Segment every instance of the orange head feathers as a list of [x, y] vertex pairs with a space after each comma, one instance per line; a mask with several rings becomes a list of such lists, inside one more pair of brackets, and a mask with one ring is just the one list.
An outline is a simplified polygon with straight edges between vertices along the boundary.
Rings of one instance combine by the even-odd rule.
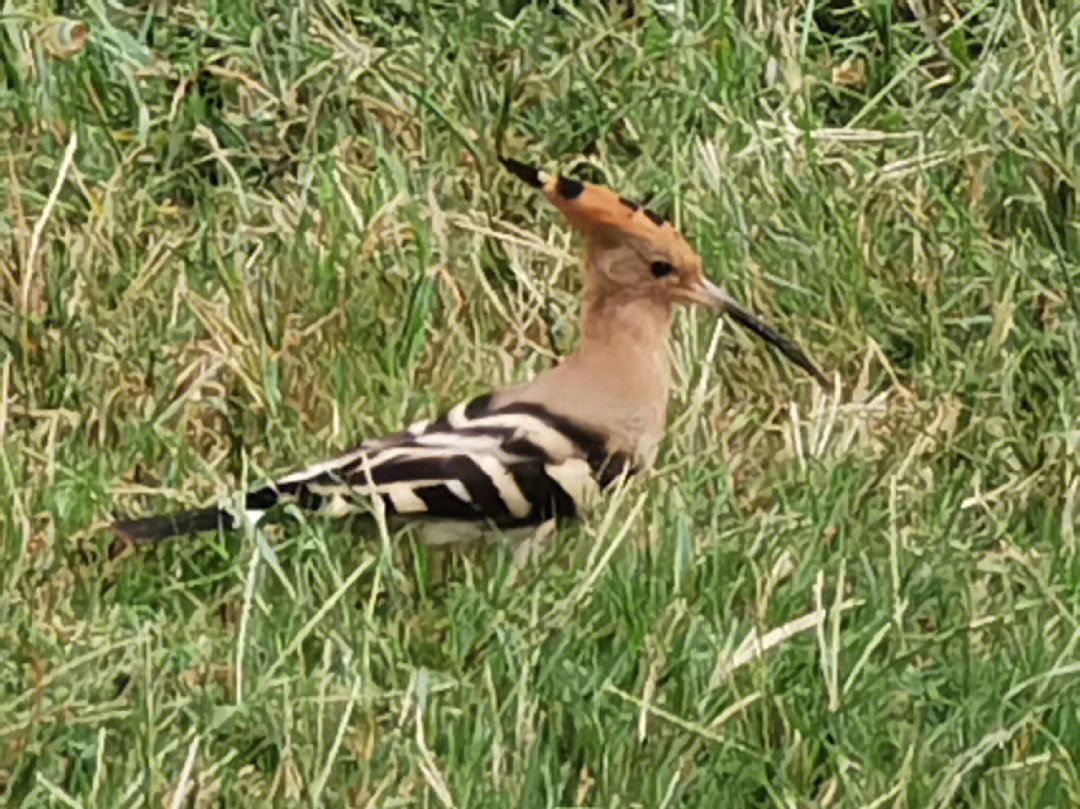
[[613, 295], [629, 297], [648, 297], [662, 303], [688, 302], [717, 306], [720, 291], [703, 276], [700, 258], [680, 234], [660, 216], [604, 187], [557, 175], [545, 177], [533, 168], [513, 160], [502, 159], [508, 169], [529, 184], [542, 189], [548, 198], [585, 237], [586, 294]]
[[741, 307], [704, 276], [699, 256], [680, 234], [660, 216], [604, 187], [557, 175], [545, 175], [532, 166], [507, 158], [499, 158], [509, 171], [529, 185], [543, 190], [548, 198], [585, 237], [586, 296], [639, 298], [648, 297], [664, 304], [697, 303], [716, 309], [765, 340], [824, 385], [827, 379], [801, 349], [769, 325]]

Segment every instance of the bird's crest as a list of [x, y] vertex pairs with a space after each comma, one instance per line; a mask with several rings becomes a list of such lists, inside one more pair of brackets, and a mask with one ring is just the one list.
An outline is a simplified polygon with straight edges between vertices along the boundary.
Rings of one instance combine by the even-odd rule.
[[509, 158], [500, 158], [506, 169], [530, 186], [543, 190], [551, 203], [561, 211], [573, 225], [588, 235], [595, 232], [611, 228], [653, 240], [678, 234], [664, 218], [652, 211], [604, 187], [561, 175], [546, 175], [534, 167]]

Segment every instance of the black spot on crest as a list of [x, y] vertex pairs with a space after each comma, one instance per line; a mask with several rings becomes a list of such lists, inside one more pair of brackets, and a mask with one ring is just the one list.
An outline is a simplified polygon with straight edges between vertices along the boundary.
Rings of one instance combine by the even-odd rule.
[[563, 176], [559, 176], [557, 184], [557, 191], [563, 198], [569, 200], [574, 199], [580, 195], [584, 190], [584, 186], [581, 182], [574, 179]]
[[654, 224], [658, 226], [662, 226], [665, 222], [664, 218], [658, 214], [649, 209], [645, 208], [643, 212]]
[[620, 196], [619, 201], [633, 212], [636, 212], [640, 207], [638, 204], [624, 197]]

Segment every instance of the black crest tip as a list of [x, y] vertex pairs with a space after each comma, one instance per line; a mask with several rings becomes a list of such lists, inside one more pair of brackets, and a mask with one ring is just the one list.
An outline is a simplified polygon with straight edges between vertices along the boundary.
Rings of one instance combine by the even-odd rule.
[[509, 172], [528, 185], [535, 188], [542, 188], [543, 182], [539, 170], [532, 166], [510, 158], [500, 157], [500, 161]]

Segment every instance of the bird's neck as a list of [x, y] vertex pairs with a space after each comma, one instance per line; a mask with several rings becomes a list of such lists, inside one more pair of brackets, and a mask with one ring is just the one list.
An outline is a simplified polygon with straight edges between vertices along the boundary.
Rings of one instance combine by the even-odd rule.
[[608, 451], [626, 453], [642, 464], [649, 464], [664, 426], [670, 378], [666, 341], [671, 313], [669, 305], [645, 298], [592, 293], [587, 289], [584, 298], [582, 339], [577, 349], [561, 363], [528, 382], [497, 391], [492, 406], [499, 407], [522, 402], [539, 404], [549, 411], [606, 437]]
[[671, 318], [671, 305], [667, 302], [644, 296], [615, 293], [610, 295], [587, 287], [584, 294], [582, 313], [582, 339], [581, 348], [590, 347], [618, 353], [645, 354], [652, 355], [658, 353], [666, 357], [666, 346]]
[[609, 448], [630, 453], [642, 463], [649, 464], [663, 429], [671, 379], [667, 345], [671, 315], [671, 304], [650, 298], [615, 294], [603, 295], [592, 293], [587, 289], [584, 297], [582, 315], [582, 342], [566, 364], [588, 379], [593, 387], [590, 397], [604, 428], [610, 432]]
[[671, 304], [653, 298], [623, 293], [601, 294], [586, 289], [582, 308], [582, 339], [575, 355], [596, 373], [596, 380], [620, 396], [630, 396], [662, 410], [666, 407], [670, 378], [667, 342], [671, 317]]

